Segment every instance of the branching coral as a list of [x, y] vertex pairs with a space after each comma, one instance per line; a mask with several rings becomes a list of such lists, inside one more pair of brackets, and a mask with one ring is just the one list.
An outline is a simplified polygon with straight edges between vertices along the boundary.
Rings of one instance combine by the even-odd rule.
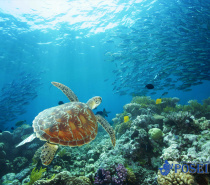
[[201, 118], [197, 120], [194, 120], [194, 124], [200, 128], [201, 130], [210, 129], [210, 120], [208, 120], [204, 117]]
[[190, 112], [186, 112], [180, 111], [178, 113], [174, 112], [167, 114], [165, 116], [167, 119], [177, 125], [182, 125], [186, 123], [189, 123], [189, 121], [192, 121], [191, 115], [192, 116]]
[[197, 128], [193, 123], [194, 116], [192, 116], [190, 112], [186, 112], [180, 111], [177, 113], [178, 112], [173, 112], [166, 114], [165, 115], [166, 119], [164, 119], [164, 126], [166, 127], [167, 125], [175, 127], [174, 128], [174, 132], [182, 132], [186, 133], [186, 130], [189, 134], [190, 132], [194, 133], [199, 130], [195, 128]]
[[182, 105], [176, 105], [175, 107], [169, 106], [164, 106], [161, 112], [166, 113], [175, 112], [182, 111], [183, 107]]
[[177, 101], [178, 103], [180, 99], [176, 97], [172, 98], [162, 98], [161, 100], [161, 104], [156, 105], [158, 108], [158, 113], [161, 114], [159, 113], [163, 112], [167, 113], [173, 111], [177, 111], [181, 110], [181, 107], [177, 105]]
[[183, 110], [186, 111], [188, 111], [192, 113], [196, 118], [205, 117], [208, 119], [210, 118], [210, 100], [209, 100], [210, 98], [209, 98], [205, 100], [203, 100], [203, 105], [197, 102], [197, 100], [190, 100], [188, 103], [190, 104], [188, 105], [183, 106]]
[[156, 104], [155, 100], [153, 100], [149, 97], [143, 96], [137, 96], [132, 99], [131, 104], [139, 104], [142, 110], [140, 111], [143, 112], [145, 115], [145, 111], [144, 113], [143, 109], [149, 110], [148, 109], [153, 112], [160, 114], [162, 112], [169, 112], [169, 110], [175, 111], [180, 110], [181, 110], [177, 105], [177, 101], [178, 103], [180, 99], [175, 97], [173, 98], [161, 98], [161, 102], [160, 104]]
[[208, 98], [203, 100], [203, 104], [205, 107], [209, 107], [210, 105], [210, 97], [208, 97]]
[[128, 104], [127, 104], [123, 106], [124, 112], [129, 113], [133, 116], [131, 117], [136, 117], [136, 116], [141, 114], [142, 113], [142, 109], [143, 110], [146, 108], [141, 105], [136, 103], [130, 103]]
[[181, 100], [179, 98], [175, 97], [171, 98], [162, 98], [162, 103], [163, 101], [165, 105], [169, 107], [176, 107], [176, 103], [177, 103]]
[[[128, 113], [129, 112], [136, 117], [137, 115], [146, 114], [149, 112], [147, 111], [152, 112], [158, 112], [158, 110], [160, 107], [156, 105], [155, 100], [153, 100], [149, 97], [143, 96], [137, 96], [132, 99], [131, 103], [124, 106], [124, 111], [125, 109]], [[127, 106], [130, 105], [130, 108]], [[132, 110], [130, 109], [133, 108]]]
[[146, 108], [149, 104], [151, 104], [155, 105], [155, 100], [153, 100], [149, 97], [145, 96], [136, 96], [135, 98], [134, 96], [131, 102], [132, 103], [136, 103], [142, 105], [142, 108]]
[[126, 130], [130, 129], [131, 125], [131, 121], [127, 121], [129, 122], [124, 122], [119, 125], [117, 125], [115, 129], [118, 134], [119, 132], [119, 135], [121, 135], [125, 133], [126, 131]]

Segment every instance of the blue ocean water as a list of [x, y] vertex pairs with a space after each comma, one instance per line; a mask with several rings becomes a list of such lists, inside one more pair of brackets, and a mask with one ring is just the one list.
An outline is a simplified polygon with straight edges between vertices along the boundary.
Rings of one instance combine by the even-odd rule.
[[[18, 120], [26, 120], [30, 124], [36, 115], [44, 109], [57, 105], [60, 100], [68, 103], [68, 98], [50, 84], [54, 81], [60, 82], [71, 88], [76, 94], [81, 102], [85, 102], [90, 98], [97, 95], [102, 97], [102, 103], [95, 112], [105, 109], [111, 112], [108, 117], [109, 122], [116, 114], [122, 112], [124, 104], [129, 103], [132, 98], [132, 94], [143, 95], [148, 95], [155, 99], [160, 97], [162, 93], [169, 92], [165, 97], [177, 97], [181, 99], [180, 103], [185, 104], [193, 98], [200, 102], [204, 99], [209, 97], [210, 87], [209, 83], [210, 77], [210, 2], [206, 0], [172, 0], [168, 1], [158, 0], [109, 0], [105, 1], [81, 0], [62, 0], [58, 1], [50, 0], [41, 1], [37, 0], [6, 0], [0, 2], [0, 85], [1, 91], [0, 106], [1, 128], [5, 129], [14, 125]], [[191, 85], [190, 90], [186, 92], [182, 91], [177, 84]], [[156, 86], [153, 91], [145, 90], [146, 83], [152, 83]], [[172, 71], [180, 72], [177, 77]]]

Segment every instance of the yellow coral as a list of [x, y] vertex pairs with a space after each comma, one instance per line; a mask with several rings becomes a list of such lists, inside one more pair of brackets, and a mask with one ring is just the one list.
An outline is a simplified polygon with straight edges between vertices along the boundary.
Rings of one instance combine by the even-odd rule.
[[[157, 180], [159, 185], [193, 185], [194, 181], [194, 177], [188, 173], [184, 173], [180, 170], [177, 170], [177, 173], [175, 173], [174, 169], [172, 169], [169, 174], [165, 176], [161, 175], [160, 171], [158, 171], [158, 176]], [[172, 161], [174, 162], [168, 161], [171, 164], [175, 164], [172, 166], [176, 166], [174, 165], [179, 163]]]
[[128, 184], [135, 184], [136, 180], [136, 177], [134, 173], [130, 168], [126, 168], [127, 170], [127, 178]]
[[79, 179], [80, 179], [87, 184], [91, 184], [91, 182], [89, 178], [85, 176], [80, 176]]
[[30, 180], [27, 184], [27, 185], [31, 185], [36, 181], [40, 179], [43, 175], [43, 174], [46, 170], [46, 168], [42, 169], [42, 166], [39, 171], [38, 168], [36, 171], [36, 166], [32, 171], [30, 176]]

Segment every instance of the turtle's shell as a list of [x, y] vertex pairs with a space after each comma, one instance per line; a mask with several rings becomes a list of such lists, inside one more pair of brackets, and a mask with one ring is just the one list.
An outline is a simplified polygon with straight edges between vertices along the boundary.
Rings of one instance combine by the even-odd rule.
[[98, 128], [97, 121], [95, 116], [91, 109], [84, 103], [78, 102], [71, 102], [65, 104], [47, 109], [39, 113], [35, 118], [33, 122], [33, 127], [37, 137], [42, 140], [48, 141], [51, 143], [68, 146], [80, 146], [90, 142], [96, 137]]

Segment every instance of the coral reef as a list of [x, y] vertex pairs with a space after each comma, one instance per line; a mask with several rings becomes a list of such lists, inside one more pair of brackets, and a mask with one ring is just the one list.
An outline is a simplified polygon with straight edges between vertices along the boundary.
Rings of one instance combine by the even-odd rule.
[[[22, 180], [25, 178], [26, 178], [27, 174], [28, 176], [31, 170], [29, 169], [31, 168], [25, 168], [25, 169], [18, 173], [17, 174], [13, 173], [9, 173], [5, 175], [1, 178], [1, 180], [0, 184], [10, 184], [8, 185], [12, 184], [11, 185], [15, 184], [20, 185]], [[27, 183], [29, 180], [28, 178]]]
[[115, 172], [111, 172], [107, 170], [101, 169], [98, 170], [96, 175], [94, 179], [95, 179], [94, 181], [94, 185], [100, 184], [104, 184], [104, 185], [108, 184], [113, 185], [121, 185], [125, 184], [127, 175], [127, 169], [121, 164], [117, 164], [119, 165], [115, 168]]
[[99, 169], [97, 172], [97, 173], [94, 179], [94, 184], [107, 184], [111, 183], [112, 179], [111, 174], [110, 172], [103, 169]]
[[210, 96], [208, 99], [204, 100], [203, 101], [203, 105], [197, 102], [197, 100], [192, 100], [188, 101], [189, 105], [184, 105], [183, 108], [184, 111], [188, 111], [192, 113], [190, 114], [193, 114], [196, 118], [205, 117], [208, 119], [210, 119], [210, 100], [209, 102]]
[[60, 157], [62, 157], [67, 154], [67, 153], [66, 149], [63, 149], [61, 150], [56, 154]]
[[162, 175], [159, 170], [158, 172], [158, 176], [157, 180], [159, 185], [193, 185], [194, 183], [194, 178], [191, 174], [187, 173], [183, 173], [181, 170], [177, 170], [175, 174], [174, 168], [175, 164], [179, 164], [177, 162], [173, 161], [174, 162], [170, 161], [169, 162], [170, 165], [173, 164], [173, 168], [170, 171], [168, 175]]
[[176, 111], [180, 109], [177, 107], [177, 103], [181, 100], [180, 99], [176, 97], [172, 98], [162, 98], [161, 100], [161, 104], [156, 104], [154, 99], [153, 101], [150, 97], [142, 96], [136, 96], [135, 98], [134, 96], [131, 102], [131, 103], [135, 103], [140, 105], [140, 108], [142, 108], [142, 111], [137, 115], [142, 114], [147, 114], [148, 109], [149, 110], [155, 113], [160, 114], [162, 112], [168, 112], [168, 110], [172, 111]]
[[[166, 176], [161, 176], [159, 169], [162, 164], [163, 160], [191, 163], [207, 163], [210, 159], [210, 122], [208, 116], [208, 110], [210, 99], [204, 100], [202, 105], [194, 101], [187, 105], [178, 105], [179, 98], [162, 98], [162, 104], [156, 104], [155, 101], [148, 97], [134, 97], [131, 103], [126, 104], [122, 113], [116, 114], [116, 117], [112, 119], [115, 129], [117, 139], [115, 148], [112, 147], [109, 136], [99, 124], [98, 134], [95, 140], [88, 144], [80, 147], [64, 147], [60, 146], [52, 162], [44, 173], [40, 159], [41, 147], [44, 143], [37, 139], [16, 149], [15, 145], [34, 131], [30, 125], [23, 125], [15, 129], [13, 133], [5, 131], [0, 134], [0, 165], [4, 170], [0, 170], [1, 184], [29, 184], [30, 180], [35, 172], [39, 175], [33, 181], [33, 185], [44, 184], [78, 184], [82, 185], [105, 184], [150, 185], [159, 185], [172, 183], [172, 178], [174, 183], [180, 184], [182, 183], [189, 184], [193, 181], [199, 185], [207, 181], [203, 177], [193, 174], [184, 174], [180, 171], [177, 175], [172, 172]], [[124, 121], [125, 116], [129, 116], [129, 121]], [[41, 169], [42, 173], [34, 168]], [[203, 107], [207, 108], [204, 111]]]
[[131, 117], [136, 117], [136, 116], [141, 114], [143, 110], [144, 111], [145, 110], [142, 106], [136, 103], [130, 103], [123, 106], [124, 111], [131, 114], [133, 116]]
[[199, 118], [201, 119], [194, 120], [194, 125], [195, 125], [201, 129], [201, 130], [205, 130], [210, 129], [210, 120], [208, 120], [204, 117]]
[[28, 164], [28, 159], [25, 157], [16, 157], [13, 162], [12, 164], [15, 168], [15, 171], [20, 171], [20, 170], [25, 168]]
[[153, 100], [149, 97], [145, 96], [136, 96], [132, 98], [131, 103], [134, 103], [139, 104], [144, 108], [148, 107], [147, 106], [152, 104], [155, 105], [155, 100]]
[[161, 158], [165, 160], [170, 160], [189, 161], [193, 161], [197, 163], [201, 163], [203, 162], [210, 161], [210, 139], [209, 141], [210, 136], [210, 132], [206, 130], [205, 130], [201, 132], [201, 135], [188, 134], [184, 134], [177, 139], [175, 135], [170, 132], [170, 133], [165, 136], [163, 140], [168, 146], [167, 148], [163, 149]]
[[[0, 164], [4, 169], [5, 170], [0, 170], [0, 176], [2, 176], [8, 173], [9, 172], [14, 172], [16, 173], [27, 166], [31, 160], [37, 148], [37, 147], [41, 146], [42, 141], [38, 140], [35, 140], [34, 143], [29, 143], [21, 147], [17, 148], [14, 146], [22, 140], [21, 137], [29, 135], [33, 132], [33, 128], [30, 126], [25, 124], [20, 127], [17, 127], [12, 133], [8, 131], [3, 131], [5, 132], [0, 133]], [[31, 148], [30, 145], [34, 145]]]
[[61, 172], [54, 176], [55, 177], [49, 180], [39, 180], [34, 183], [34, 185], [56, 185], [60, 184], [65, 185], [91, 185], [91, 182], [89, 178], [83, 176], [77, 177], [71, 176], [70, 172], [66, 171], [62, 171], [64, 172]]
[[181, 132], [184, 133], [197, 133], [195, 132], [199, 131], [193, 122], [194, 118], [194, 116], [189, 112], [180, 111], [178, 112], [171, 112], [167, 114], [163, 114], [165, 117], [164, 121], [163, 119], [164, 124], [164, 128], [163, 131], [165, 132], [169, 132], [168, 128], [172, 128], [174, 133], [177, 134]]
[[126, 132], [126, 130], [128, 130], [131, 126], [131, 121], [127, 121], [129, 122], [124, 122], [116, 126], [115, 128], [116, 134], [117, 132], [120, 136]]
[[184, 126], [184, 124], [188, 124], [191, 120], [192, 122], [194, 117], [190, 114], [192, 113], [180, 111], [178, 113], [174, 112], [169, 113], [164, 116], [169, 120], [166, 120], [172, 123], [170, 124], [176, 124], [178, 126]]

